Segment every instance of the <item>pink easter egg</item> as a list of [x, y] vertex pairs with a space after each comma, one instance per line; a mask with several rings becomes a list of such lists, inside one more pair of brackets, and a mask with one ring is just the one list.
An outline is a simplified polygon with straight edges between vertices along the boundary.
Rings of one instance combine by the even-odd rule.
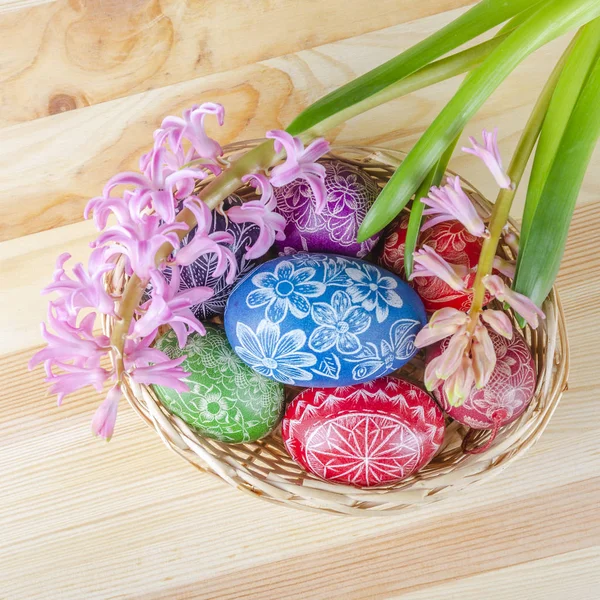
[[[455, 420], [474, 429], [493, 429], [509, 424], [518, 418], [526, 409], [533, 397], [536, 384], [535, 364], [530, 351], [522, 335], [515, 331], [511, 340], [504, 337], [489, 328], [488, 329], [497, 357], [496, 365], [486, 386], [480, 389], [473, 388], [470, 394], [461, 406], [451, 406], [441, 386], [434, 390], [434, 395], [446, 413]], [[427, 362], [441, 354], [448, 344], [450, 338], [447, 338], [438, 344], [429, 348], [427, 354]]]

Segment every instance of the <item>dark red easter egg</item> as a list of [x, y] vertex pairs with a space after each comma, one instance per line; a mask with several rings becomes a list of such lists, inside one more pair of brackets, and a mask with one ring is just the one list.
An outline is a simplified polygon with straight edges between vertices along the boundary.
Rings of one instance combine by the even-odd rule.
[[[434, 390], [434, 395], [447, 414], [458, 422], [476, 429], [491, 429], [495, 426], [504, 426], [518, 418], [526, 409], [534, 394], [536, 383], [535, 363], [526, 342], [520, 333], [513, 331], [513, 337], [510, 341], [489, 328], [488, 329], [497, 357], [497, 363], [486, 386], [481, 389], [474, 388], [461, 406], [450, 406], [441, 386]], [[442, 353], [449, 343], [449, 337], [438, 344], [429, 348], [427, 354], [428, 362]]]
[[[469, 270], [477, 266], [482, 246], [482, 239], [470, 234], [459, 221], [448, 221], [439, 224], [421, 233], [419, 237], [419, 246], [428, 245], [450, 264], [466, 266]], [[411, 283], [421, 298], [427, 311], [432, 312], [445, 307], [451, 307], [460, 310], [468, 310], [472, 300], [472, 293], [456, 291], [438, 277], [417, 277]], [[409, 215], [403, 215], [387, 234], [379, 261], [381, 265], [405, 278], [404, 265], [404, 254]], [[470, 273], [463, 278], [467, 288], [472, 287], [476, 273]], [[486, 303], [491, 298], [486, 295]]]
[[442, 443], [444, 435], [444, 415], [430, 396], [412, 383], [392, 377], [383, 377], [367, 383], [335, 388], [312, 388], [302, 391], [288, 406], [282, 425], [282, 435], [285, 446], [292, 458], [307, 470], [323, 479], [362, 487], [375, 486], [399, 481], [416, 472], [431, 460]]

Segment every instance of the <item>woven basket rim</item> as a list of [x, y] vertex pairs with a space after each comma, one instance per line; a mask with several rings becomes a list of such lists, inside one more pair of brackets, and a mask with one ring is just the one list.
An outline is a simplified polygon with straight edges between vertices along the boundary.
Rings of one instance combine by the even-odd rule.
[[[469, 456], [457, 450], [467, 429], [453, 422], [446, 426], [446, 437], [442, 449], [430, 463], [417, 473], [395, 485], [378, 488], [358, 488], [320, 480], [294, 463], [283, 449], [278, 430], [257, 442], [242, 444], [225, 444], [203, 437], [163, 406], [150, 387], [127, 380], [123, 386], [125, 398], [142, 419], [155, 430], [165, 445], [201, 471], [213, 474], [233, 487], [265, 500], [301, 509], [336, 514], [367, 516], [391, 515], [411, 507], [443, 499], [453, 492], [486, 480], [502, 472], [508, 465], [521, 456], [537, 441], [548, 424], [566, 388], [569, 368], [569, 351], [564, 311], [555, 287], [542, 306], [547, 318], [536, 332], [528, 328], [523, 332], [534, 357], [538, 378], [534, 398], [526, 411], [514, 422], [501, 429], [497, 439], [486, 452]], [[372, 146], [334, 145], [326, 157], [337, 158], [358, 164], [381, 182], [386, 181], [406, 154], [400, 151]], [[114, 270], [106, 275], [105, 284], [108, 290], [118, 293], [127, 280], [122, 263], [117, 262]], [[224, 157], [230, 157], [239, 151], [251, 148], [264, 140], [248, 140], [230, 144], [224, 148]], [[487, 209], [493, 206], [474, 186], [461, 177], [463, 185], [474, 201]], [[112, 317], [104, 315], [102, 321], [104, 332], [109, 336], [115, 321]], [[473, 439], [481, 443], [490, 433], [481, 430]], [[509, 219], [510, 228], [518, 234], [516, 221]], [[502, 247], [500, 251], [510, 258], [510, 249]], [[447, 169], [447, 174], [457, 174]]]

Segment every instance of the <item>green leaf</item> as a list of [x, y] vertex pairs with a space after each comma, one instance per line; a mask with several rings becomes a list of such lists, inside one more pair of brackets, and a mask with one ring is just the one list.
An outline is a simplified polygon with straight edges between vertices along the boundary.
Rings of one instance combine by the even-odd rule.
[[345, 109], [370, 97], [428, 64], [433, 61], [526, 9], [531, 4], [531, 0], [482, 0], [452, 22], [421, 42], [413, 46], [396, 57], [330, 93], [306, 109], [292, 121], [287, 130], [291, 135], [297, 135], [315, 126], [322, 121]]
[[566, 62], [550, 103], [540, 136], [534, 160], [528, 187], [521, 229], [521, 244], [526, 241], [533, 217], [535, 213], [543, 186], [555, 156], [562, 136], [574, 106], [591, 69], [600, 48], [600, 19], [596, 19], [583, 27], [578, 34], [571, 52]]
[[543, 188], [538, 206], [533, 219], [526, 242], [520, 250], [520, 261], [513, 287], [517, 291], [526, 295], [538, 305], [542, 303], [550, 291], [558, 272], [565, 246], [571, 219], [580, 187], [593, 151], [600, 134], [600, 61], [598, 58], [571, 114]]
[[534, 2], [524, 10], [516, 15], [507, 22], [499, 31], [497, 35], [498, 36], [502, 35], [515, 29], [529, 18], [533, 13], [539, 9], [540, 5], [540, 1], [538, 0]]
[[481, 63], [503, 40], [509, 34], [505, 33], [447, 57], [435, 61], [367, 98], [348, 107], [326, 118], [313, 127], [299, 134], [300, 138], [306, 142], [323, 135], [330, 129], [344, 123], [353, 117], [391, 100], [471, 70]]
[[366, 216], [359, 231], [358, 240], [363, 241], [384, 228], [405, 206], [419, 185], [447, 147], [479, 109], [491, 94], [519, 63], [539, 47], [571, 29], [582, 25], [600, 15], [600, 2], [596, 0], [553, 0], [539, 4], [540, 8], [504, 40], [469, 76], [469, 81], [465, 82], [419, 140], [387, 184]]
[[412, 274], [414, 260], [413, 256], [418, 240], [424, 207], [420, 199], [427, 196], [431, 187], [440, 185], [450, 159], [459, 140], [460, 133], [446, 150], [440, 159], [436, 164], [429, 172], [417, 190], [415, 194], [411, 209], [405, 243], [404, 258], [406, 276], [408, 277]]

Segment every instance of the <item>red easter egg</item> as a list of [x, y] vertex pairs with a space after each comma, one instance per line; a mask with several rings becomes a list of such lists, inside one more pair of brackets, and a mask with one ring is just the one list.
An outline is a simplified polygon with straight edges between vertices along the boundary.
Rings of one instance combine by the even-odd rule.
[[[482, 246], [482, 239], [470, 234], [459, 221], [448, 221], [439, 224], [421, 233], [419, 237], [419, 246], [428, 245], [449, 263], [466, 266], [469, 270], [477, 266]], [[445, 307], [451, 307], [460, 310], [468, 310], [472, 300], [472, 294], [452, 289], [448, 284], [436, 277], [416, 277], [411, 283], [421, 298], [427, 311], [432, 312]], [[403, 215], [387, 234], [379, 260], [380, 264], [404, 278], [404, 254], [409, 215]], [[476, 273], [470, 273], [465, 276], [464, 281], [467, 288], [472, 287]], [[491, 298], [486, 295], [486, 303]]]
[[302, 391], [288, 406], [282, 425], [282, 435], [285, 446], [292, 458], [307, 470], [323, 479], [357, 486], [368, 487], [397, 482], [416, 472], [431, 460], [442, 443], [444, 434], [444, 418], [441, 410], [427, 393], [407, 381], [391, 377], [383, 377], [367, 383], [335, 388], [312, 388]]
[[[509, 424], [520, 416], [526, 409], [534, 394], [536, 383], [535, 363], [528, 347], [522, 335], [515, 331], [511, 340], [504, 337], [489, 328], [488, 329], [497, 357], [496, 365], [486, 386], [481, 389], [474, 388], [461, 406], [450, 406], [441, 386], [434, 390], [434, 395], [447, 414], [458, 422], [476, 429], [491, 429]], [[450, 338], [447, 338], [440, 343], [429, 348], [427, 354], [427, 362], [438, 356], [447, 347]]]

